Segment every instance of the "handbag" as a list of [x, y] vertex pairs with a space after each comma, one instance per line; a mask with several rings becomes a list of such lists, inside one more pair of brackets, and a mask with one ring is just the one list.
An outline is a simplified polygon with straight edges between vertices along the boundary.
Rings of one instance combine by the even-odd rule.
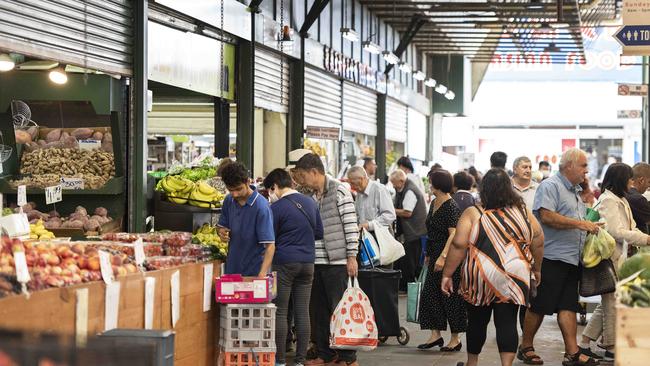
[[581, 267], [579, 292], [580, 296], [587, 297], [615, 292], [616, 288], [617, 277], [613, 263], [611, 259], [603, 259], [599, 264], [594, 267], [590, 268]]
[[419, 276], [416, 282], [410, 283], [407, 284], [407, 322], [415, 323], [419, 323], [419, 315], [420, 297], [422, 289], [425, 280], [428, 272], [428, 267], [424, 266], [421, 271]]
[[378, 344], [378, 329], [376, 324], [374, 311], [368, 297], [359, 286], [357, 277], [353, 280], [348, 277], [348, 286], [330, 319], [330, 348], [335, 349], [339, 349], [361, 351], [370, 351], [375, 349]]

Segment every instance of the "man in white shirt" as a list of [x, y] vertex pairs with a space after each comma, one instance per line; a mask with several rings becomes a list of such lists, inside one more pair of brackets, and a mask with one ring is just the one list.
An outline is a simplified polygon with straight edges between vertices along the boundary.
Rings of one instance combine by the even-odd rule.
[[422, 194], [422, 195], [426, 197], [426, 192], [422, 178], [414, 172], [414, 167], [411, 161], [408, 157], [404, 156], [397, 160], [397, 167], [405, 173], [408, 179], [412, 181]]
[[514, 174], [512, 179], [513, 187], [522, 197], [528, 209], [532, 209], [536, 191], [538, 186], [538, 184], [532, 180], [532, 164], [529, 158], [525, 156], [522, 156], [515, 159], [513, 165], [513, 172]]
[[396, 219], [395, 209], [389, 192], [387, 188], [378, 182], [370, 180], [365, 170], [362, 167], [356, 166], [350, 169], [347, 174], [348, 180], [351, 186], [357, 193], [355, 204], [360, 229], [364, 228], [369, 231], [374, 231], [374, 226], [378, 224], [386, 227], [390, 227]]

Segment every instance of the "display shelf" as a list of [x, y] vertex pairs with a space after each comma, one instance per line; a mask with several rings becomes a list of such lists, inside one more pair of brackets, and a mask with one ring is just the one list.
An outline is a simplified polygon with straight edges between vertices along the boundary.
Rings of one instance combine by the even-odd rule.
[[[124, 177], [112, 177], [102, 188], [96, 189], [66, 190], [63, 191], [63, 197], [70, 196], [95, 195], [118, 195], [124, 193], [125, 179]], [[0, 193], [7, 194], [16, 194], [16, 188], [11, 187], [9, 181], [15, 178], [10, 176], [6, 176], [1, 178], [0, 179]], [[28, 188], [26, 190], [27, 195], [44, 195], [44, 189], [38, 188]]]

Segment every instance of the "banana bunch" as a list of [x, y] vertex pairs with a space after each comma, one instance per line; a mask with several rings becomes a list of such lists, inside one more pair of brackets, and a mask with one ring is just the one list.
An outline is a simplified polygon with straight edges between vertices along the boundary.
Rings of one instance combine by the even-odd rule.
[[228, 243], [222, 242], [217, 232], [217, 228], [206, 223], [201, 226], [192, 237], [192, 242], [196, 244], [200, 244], [209, 247], [212, 254], [213, 259], [225, 259], [227, 255]]
[[650, 307], [650, 282], [638, 276], [636, 278], [620, 285], [618, 290], [621, 303], [631, 306], [638, 307]]
[[190, 193], [188, 203], [194, 206], [208, 208], [213, 208], [220, 207], [221, 203], [225, 197], [223, 194], [210, 185], [203, 181], [199, 181], [196, 185], [195, 189]]
[[184, 204], [188, 202], [188, 198], [195, 189], [195, 183], [187, 179], [178, 176], [168, 175], [159, 181], [157, 189], [166, 193], [170, 202], [180, 204]]
[[30, 224], [30, 239], [46, 240], [55, 238], [54, 233], [50, 231], [45, 228], [43, 220], [39, 219], [36, 224]]

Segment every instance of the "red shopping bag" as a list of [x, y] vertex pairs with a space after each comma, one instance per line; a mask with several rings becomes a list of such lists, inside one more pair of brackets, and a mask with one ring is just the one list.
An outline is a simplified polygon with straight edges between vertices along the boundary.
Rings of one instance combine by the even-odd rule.
[[348, 280], [348, 288], [344, 293], [332, 316], [330, 324], [330, 347], [334, 349], [342, 349], [362, 351], [370, 351], [375, 349], [378, 344], [378, 332], [373, 309], [367, 295], [363, 292], [359, 286], [357, 278], [353, 282], [350, 277]]

